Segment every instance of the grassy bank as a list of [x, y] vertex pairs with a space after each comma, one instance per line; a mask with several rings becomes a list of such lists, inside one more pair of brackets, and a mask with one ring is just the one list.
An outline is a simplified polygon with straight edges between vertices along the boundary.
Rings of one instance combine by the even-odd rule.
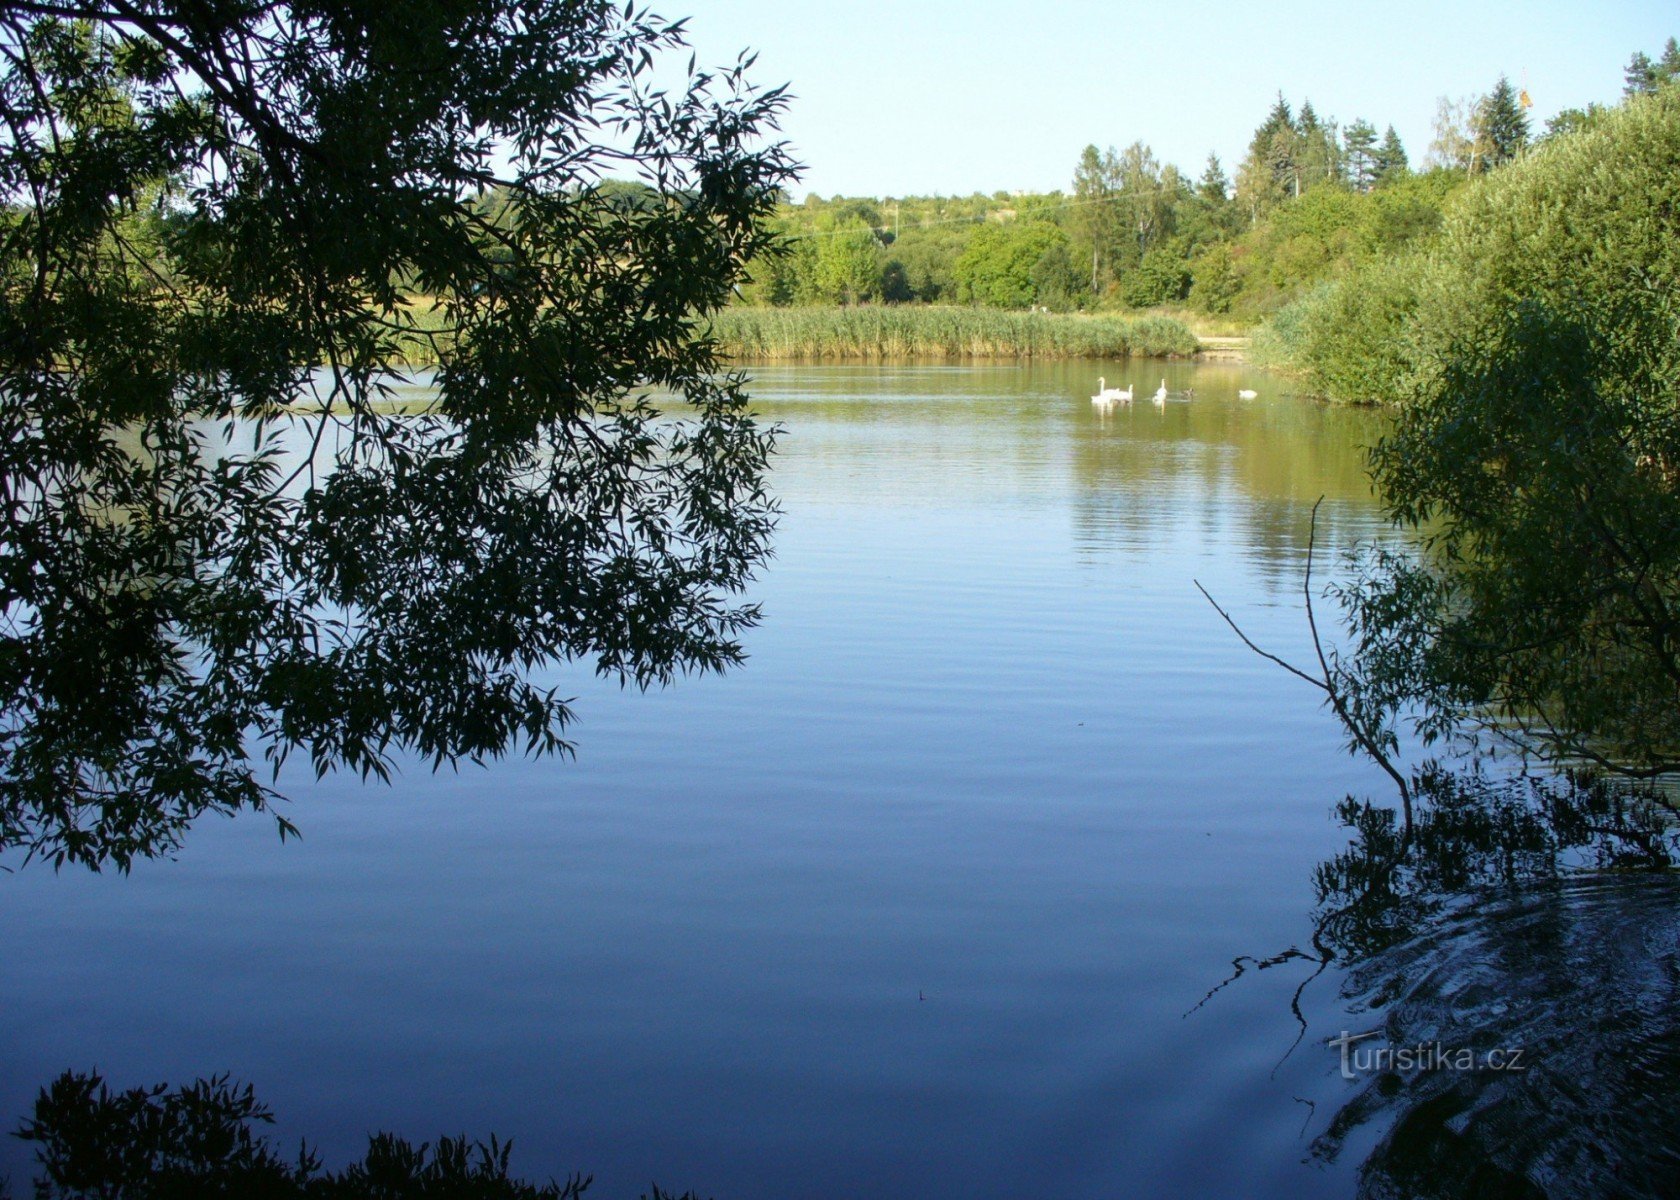
[[1258, 322], [1251, 318], [1228, 314], [1207, 314], [1179, 305], [1161, 305], [1136, 311], [1134, 319], [1144, 317], [1163, 317], [1183, 323], [1197, 338], [1245, 338], [1251, 336]]
[[1139, 318], [1015, 312], [976, 308], [904, 305], [788, 308], [732, 308], [720, 313], [713, 328], [726, 354], [739, 359], [884, 359], [920, 357], [964, 359], [1076, 358], [1189, 356], [1199, 348], [1196, 337], [1181, 321], [1156, 315]]

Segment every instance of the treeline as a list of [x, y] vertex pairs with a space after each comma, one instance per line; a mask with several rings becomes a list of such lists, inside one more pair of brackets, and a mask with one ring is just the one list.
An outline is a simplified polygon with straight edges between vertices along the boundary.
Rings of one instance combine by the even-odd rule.
[[[1561, 112], [1538, 137], [1529, 127], [1527, 98], [1502, 76], [1486, 95], [1440, 102], [1432, 144], [1416, 168], [1395, 129], [1358, 118], [1345, 125], [1319, 115], [1308, 100], [1295, 107], [1281, 94], [1256, 128], [1233, 179], [1213, 154], [1194, 179], [1138, 141], [1121, 150], [1085, 147], [1067, 191], [942, 197], [858, 198], [813, 196], [778, 208], [775, 219], [786, 253], [757, 264], [739, 299], [745, 305], [959, 304], [1008, 309], [1115, 310], [1172, 307], [1249, 322], [1267, 318], [1314, 289], [1375, 261], [1388, 260], [1437, 232], [1450, 197], [1467, 181], [1515, 159], [1532, 145], [1590, 123], [1596, 109]], [[1672, 41], [1659, 62], [1638, 55], [1629, 68], [1629, 89], [1657, 87], [1680, 63]]]
[[[1545, 302], [1562, 309], [1602, 264], [1604, 296], [1622, 295], [1630, 305], [1645, 289], [1680, 289], [1680, 264], [1663, 216], [1680, 210], [1680, 180], [1669, 173], [1680, 110], [1680, 47], [1670, 38], [1660, 60], [1634, 55], [1622, 103], [1560, 113], [1543, 144], [1506, 169], [1484, 174], [1454, 196], [1438, 233], [1397, 254], [1373, 258], [1279, 310], [1260, 331], [1256, 347], [1263, 359], [1296, 372], [1309, 391], [1327, 398], [1360, 403], [1406, 404], [1431, 385], [1436, 365], [1481, 338], [1511, 314]], [[1460, 141], [1460, 152], [1486, 157], [1486, 150]], [[1538, 264], [1549, 264], [1553, 275], [1541, 278]]]
[[[1373, 483], [1388, 516], [1413, 535], [1405, 548], [1370, 550], [1334, 592], [1347, 622], [1348, 657], [1336, 663], [1337, 710], [1358, 744], [1394, 747], [1397, 728], [1409, 724], [1427, 741], [1460, 739], [1464, 749], [1511, 746], [1531, 759], [1649, 778], [1680, 775], [1680, 274], [1680, 58], [1673, 45], [1617, 106], [1584, 114], [1582, 125], [1463, 188], [1432, 244], [1358, 270], [1285, 311], [1272, 326], [1313, 390], [1344, 399], [1386, 402], [1389, 419], [1369, 454]], [[1672, 830], [1680, 808], [1661, 795], [1641, 836], [1653, 847]]]

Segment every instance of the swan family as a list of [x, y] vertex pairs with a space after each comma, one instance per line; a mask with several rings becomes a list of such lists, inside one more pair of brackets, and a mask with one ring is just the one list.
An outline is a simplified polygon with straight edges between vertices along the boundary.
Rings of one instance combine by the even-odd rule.
[[[1133, 399], [1133, 389], [1130, 384], [1124, 389], [1107, 387], [1105, 377], [1099, 377], [1097, 393], [1091, 397], [1093, 404], [1102, 405], [1111, 405], [1115, 403], [1130, 403]], [[1166, 379], [1163, 377], [1158, 388], [1151, 398], [1156, 405], [1163, 406], [1170, 395], [1175, 394], [1168, 391]], [[1238, 398], [1244, 400], [1252, 400], [1257, 398], [1258, 393], [1250, 389], [1239, 389], [1237, 393]], [[1187, 388], [1181, 393], [1176, 393], [1186, 399], [1194, 398], [1195, 393], [1193, 388]]]

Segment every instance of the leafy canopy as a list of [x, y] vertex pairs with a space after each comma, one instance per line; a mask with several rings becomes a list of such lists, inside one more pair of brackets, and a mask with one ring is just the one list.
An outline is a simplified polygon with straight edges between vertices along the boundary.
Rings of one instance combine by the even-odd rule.
[[[595, 0], [411, 0], [407, 3], [124, 0], [110, 5], [9, 4], [0, 15], [0, 731], [0, 847], [94, 867], [170, 850], [199, 814], [268, 809], [275, 797], [256, 770], [305, 749], [315, 768], [384, 776], [398, 750], [447, 763], [525, 749], [562, 752], [569, 709], [540, 673], [571, 659], [642, 685], [735, 663], [756, 610], [737, 596], [766, 550], [775, 515], [763, 479], [772, 434], [751, 419], [740, 378], [722, 374], [704, 325], [768, 241], [761, 222], [793, 170], [779, 145], [763, 143], [784, 101], [747, 83], [747, 60], [715, 76], [670, 62], [683, 26]], [[437, 363], [423, 401], [398, 404], [391, 370], [415, 359]], [[635, 179], [643, 189], [598, 186], [610, 175]]]
[[1347, 596], [1368, 679], [1423, 714], [1426, 733], [1487, 731], [1552, 759], [1592, 762], [1620, 772], [1653, 776], [1680, 769], [1680, 308], [1675, 299], [1680, 280], [1680, 89], [1631, 100], [1580, 132], [1556, 137], [1462, 193], [1431, 253], [1345, 284], [1320, 321], [1350, 331], [1331, 361], [1369, 354], [1368, 394], [1398, 402], [1392, 428], [1373, 450], [1374, 476], [1392, 516], [1424, 534], [1424, 557], [1383, 556]]

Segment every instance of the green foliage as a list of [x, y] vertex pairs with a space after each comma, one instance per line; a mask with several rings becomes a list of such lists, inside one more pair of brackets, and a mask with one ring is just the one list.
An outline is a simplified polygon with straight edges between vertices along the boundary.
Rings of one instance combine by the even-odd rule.
[[1100, 294], [1106, 282], [1112, 279], [1119, 247], [1123, 244], [1123, 222], [1115, 197], [1120, 187], [1118, 158], [1112, 147], [1104, 154], [1094, 145], [1089, 145], [1082, 151], [1073, 182], [1074, 207], [1070, 214], [1072, 228], [1083, 259], [1088, 257], [1090, 264], [1090, 290], [1093, 295]]
[[1300, 191], [1344, 181], [1345, 166], [1335, 123], [1319, 121], [1309, 101], [1304, 101], [1298, 118]]
[[1362, 226], [1359, 236], [1360, 249], [1364, 255], [1391, 256], [1407, 248], [1426, 244], [1438, 232], [1453, 196], [1465, 183], [1465, 175], [1450, 170], [1437, 170], [1414, 174], [1404, 172], [1386, 179], [1370, 196], [1368, 206], [1362, 210]]
[[1234, 266], [1231, 249], [1227, 244], [1218, 244], [1207, 250], [1191, 264], [1192, 285], [1188, 295], [1189, 302], [1198, 311], [1209, 314], [1224, 314], [1230, 312], [1242, 284]]
[[1382, 141], [1375, 153], [1373, 168], [1375, 185], [1384, 185], [1406, 176], [1409, 171], [1409, 160], [1402, 143], [1394, 128], [1391, 124], [1386, 130]]
[[1253, 135], [1247, 156], [1239, 166], [1236, 183], [1236, 199], [1253, 223], [1292, 195], [1297, 194], [1295, 165], [1299, 139], [1293, 113], [1280, 92], [1274, 107]]
[[1337, 187], [1318, 188], [1276, 209], [1232, 245], [1228, 259], [1203, 256], [1196, 267], [1197, 284], [1202, 270], [1213, 270], [1225, 277], [1199, 292], [1193, 284], [1192, 294], [1220, 298], [1230, 311], [1278, 319], [1291, 304], [1306, 303], [1305, 297], [1323, 284], [1360, 278], [1359, 271], [1375, 271], [1411, 246], [1425, 244], [1435, 236], [1450, 198], [1465, 182], [1461, 172], [1433, 171], [1418, 175], [1398, 174], [1365, 194]]
[[1031, 306], [1052, 298], [1062, 305], [1075, 282], [1071, 277], [1067, 235], [1053, 225], [1040, 222], [1012, 222], [1008, 224], [989, 224], [975, 231], [954, 267], [958, 300], [1001, 308], [1019, 308]]
[[1133, 143], [1122, 152], [1117, 161], [1118, 194], [1115, 198], [1124, 228], [1136, 249], [1129, 247], [1121, 260], [1128, 266], [1139, 261], [1163, 238], [1172, 233], [1172, 212], [1186, 190], [1175, 168], [1161, 166], [1148, 146], [1140, 141]]
[[1202, 176], [1198, 179], [1195, 190], [1197, 195], [1207, 204], [1215, 206], [1223, 206], [1229, 199], [1231, 185], [1216, 154], [1210, 153]]
[[1631, 57], [1624, 73], [1624, 95], [1631, 96], [1649, 94], [1655, 91], [1657, 83], [1654, 65], [1646, 53], [1636, 51]]
[[1402, 393], [1414, 362], [1406, 333], [1419, 302], [1419, 276], [1425, 266], [1420, 258], [1404, 257], [1397, 260], [1382, 260], [1336, 284], [1327, 284], [1275, 315], [1257, 336], [1257, 355], [1271, 366], [1295, 369], [1310, 393], [1334, 400], [1358, 403], [1391, 402]]
[[887, 268], [902, 277], [903, 285], [895, 294], [885, 294], [885, 299], [905, 301], [911, 300], [933, 303], [954, 299], [957, 289], [955, 264], [980, 226], [965, 221], [905, 229], [889, 247]]
[[[775, 512], [762, 487], [772, 437], [749, 418], [740, 380], [724, 374], [697, 321], [728, 300], [748, 261], [770, 245], [763, 223], [791, 169], [779, 148], [756, 148], [783, 97], [750, 89], [740, 68], [652, 90], [650, 78], [682, 41], [680, 26], [603, 3], [416, 0], [408, 5], [215, 6], [122, 5], [81, 23], [0, 13], [0, 95], [9, 131], [0, 146], [0, 523], [0, 845], [91, 868], [171, 850], [199, 814], [270, 807], [257, 767], [303, 749], [316, 768], [382, 776], [399, 749], [443, 763], [525, 749], [563, 752], [568, 705], [532, 675], [570, 659], [642, 685], [736, 662], [755, 609], [734, 599], [766, 549]], [[411, 360], [418, 342], [438, 361], [436, 402], [420, 413], [386, 403], [388, 369]], [[649, 186], [633, 193], [595, 186], [610, 164]]]
[[1680, 42], [1671, 36], [1666, 42], [1660, 59], [1654, 63], [1644, 52], [1634, 52], [1624, 73], [1625, 84], [1624, 95], [1628, 97], [1653, 94], [1665, 85], [1680, 79]]
[[1395, 305], [1392, 328], [1405, 342], [1395, 426], [1373, 451], [1374, 475], [1393, 517], [1426, 533], [1427, 556], [1417, 563], [1389, 562], [1364, 583], [1359, 637], [1392, 655], [1377, 670], [1417, 684], [1416, 702], [1441, 727], [1491, 727], [1542, 754], [1646, 774], [1680, 766], [1680, 360], [1680, 91], [1665, 89], [1628, 103], [1579, 134], [1554, 139], [1460, 195], [1435, 249], [1416, 267], [1411, 305]]
[[1586, 109], [1571, 108], [1562, 110], [1548, 120], [1541, 140], [1581, 132], [1594, 126], [1609, 110], [1596, 103], [1590, 103]]
[[1014, 312], [961, 307], [923, 306], [860, 306], [843, 308], [727, 309], [715, 317], [712, 333], [725, 353], [737, 359], [872, 360], [918, 357], [953, 358], [1089, 358], [1186, 356], [1195, 353], [1199, 344], [1188, 328], [1178, 321], [1160, 317], [1127, 318]]
[[1175, 242], [1153, 247], [1144, 255], [1139, 265], [1124, 277], [1121, 294], [1129, 306], [1146, 307], [1177, 302], [1186, 298], [1191, 288], [1191, 273], [1184, 245]]
[[1492, 169], [1514, 160], [1528, 144], [1529, 132], [1527, 119], [1517, 101], [1515, 92], [1505, 76], [1501, 76], [1493, 91], [1478, 104], [1474, 121], [1475, 139], [1481, 151], [1479, 157], [1483, 169]]
[[1348, 182], [1356, 191], [1369, 191], [1378, 180], [1377, 137], [1375, 127], [1362, 119], [1351, 123], [1343, 133], [1343, 150]]
[[1034, 300], [1040, 306], [1060, 313], [1074, 307], [1082, 284], [1081, 273], [1072, 258], [1070, 250], [1071, 242], [1058, 229], [1056, 238], [1049, 243], [1030, 269], [1029, 276]]
[[853, 304], [877, 298], [881, 287], [881, 262], [880, 247], [873, 229], [858, 216], [852, 215], [819, 226], [813, 238], [815, 249], [809, 288], [800, 291], [799, 298], [806, 302]]
[[802, 283], [814, 273], [811, 263], [815, 245], [792, 241], [786, 218], [779, 213], [766, 221], [765, 228], [775, 239], [774, 248], [760, 254], [750, 263], [737, 286], [737, 300], [752, 304], [784, 305], [795, 302]]

